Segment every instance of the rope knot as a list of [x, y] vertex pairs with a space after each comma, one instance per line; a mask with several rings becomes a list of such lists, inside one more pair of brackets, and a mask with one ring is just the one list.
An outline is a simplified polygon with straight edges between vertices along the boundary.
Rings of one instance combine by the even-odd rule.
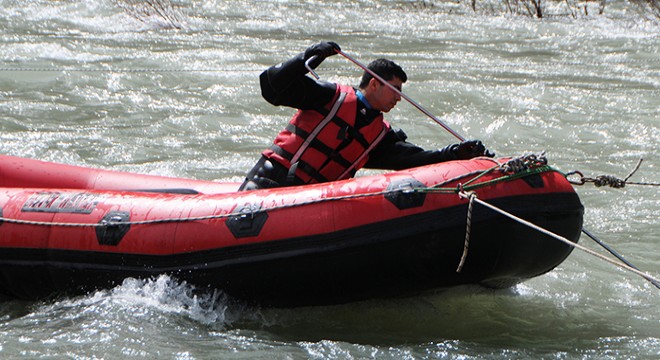
[[[607, 186], [614, 188], [624, 188], [626, 184], [637, 185], [660, 186], [660, 183], [638, 182], [632, 182], [628, 181], [639, 168], [643, 160], [641, 157], [636, 166], [624, 179], [620, 179], [614, 176], [608, 175], [602, 175], [592, 178], [585, 177], [580, 171], [574, 171], [566, 173], [566, 178], [571, 184], [578, 185], [583, 185], [588, 182], [593, 183], [596, 187]], [[575, 175], [581, 177], [577, 180], [569, 178]]]
[[466, 199], [468, 199], [471, 203], [475, 197], [476, 199], [477, 197], [477, 193], [474, 191], [464, 191], [461, 185], [461, 188], [459, 192], [459, 197]]
[[545, 152], [538, 155], [534, 154], [527, 154], [520, 157], [511, 159], [505, 163], [500, 166], [501, 169], [504, 173], [513, 174], [525, 171], [534, 168], [547, 165], [548, 162], [545, 156]]
[[608, 175], [601, 175], [596, 177], [593, 181], [595, 186], [598, 187], [605, 186], [609, 186], [613, 188], [621, 188], [625, 187], [626, 182], [625, 181], [614, 176]]

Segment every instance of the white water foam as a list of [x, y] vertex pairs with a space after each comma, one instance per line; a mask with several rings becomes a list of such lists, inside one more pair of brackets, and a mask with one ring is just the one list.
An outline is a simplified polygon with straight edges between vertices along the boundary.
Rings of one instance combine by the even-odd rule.
[[161, 315], [180, 315], [205, 325], [226, 326], [230, 321], [227, 314], [228, 307], [231, 302], [223, 292], [217, 290], [209, 291], [200, 291], [194, 286], [184, 281], [179, 281], [167, 275], [161, 275], [151, 279], [142, 279], [128, 278], [120, 285], [108, 290], [100, 290], [82, 297], [65, 299], [46, 306], [35, 313], [53, 313], [74, 310], [77, 315], [87, 312], [101, 314], [126, 310], [127, 313], [136, 314], [155, 313]]

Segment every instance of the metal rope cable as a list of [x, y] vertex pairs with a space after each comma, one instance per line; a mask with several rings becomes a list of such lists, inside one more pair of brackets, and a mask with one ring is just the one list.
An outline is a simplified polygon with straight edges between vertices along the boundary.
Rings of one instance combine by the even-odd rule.
[[[628, 261], [621, 255], [612, 248], [603, 242], [599, 239], [593, 234], [589, 231], [583, 228], [582, 227], [582, 232], [595, 242], [606, 250], [611, 254], [621, 261], [627, 265], [631, 267], [639, 270], [638, 268]], [[656, 288], [660, 289], [660, 283], [656, 281], [650, 281]]]
[[[623, 180], [611, 175], [600, 175], [593, 178], [585, 177], [583, 173], [579, 171], [572, 171], [565, 174], [565, 176], [570, 183], [574, 185], [583, 185], [586, 183], [593, 183], [596, 187], [607, 186], [614, 188], [623, 188], [627, 185], [659, 186], [660, 186], [660, 183], [642, 182], [632, 182], [628, 181], [639, 168], [644, 158], [640, 158], [636, 166]], [[575, 181], [569, 178], [574, 175], [581, 177]]]
[[[556, 239], [570, 246], [578, 249], [628, 271], [632, 272], [640, 276], [653, 283], [656, 283], [660, 281], [649, 274], [641, 271], [626, 264], [612, 259], [571, 241], [561, 236], [551, 232], [530, 222], [505, 211], [480, 199], [474, 195], [472, 200], [486, 207], [507, 217], [531, 228]], [[464, 191], [458, 194], [464, 198], [469, 199], [471, 195]]]

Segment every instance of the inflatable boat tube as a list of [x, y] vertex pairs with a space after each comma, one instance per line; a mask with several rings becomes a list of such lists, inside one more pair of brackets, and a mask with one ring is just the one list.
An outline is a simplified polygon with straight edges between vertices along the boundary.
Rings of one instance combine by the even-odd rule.
[[510, 159], [475, 158], [323, 184], [239, 192], [237, 183], [222, 183], [108, 171], [0, 155], [0, 293], [16, 298], [31, 299], [78, 293], [114, 286], [128, 277], [147, 278], [164, 273], [202, 288], [218, 288], [236, 299], [271, 306], [292, 306], [333, 304], [375, 297], [398, 296], [463, 284], [479, 284], [491, 287], [506, 287], [551, 271], [568, 256], [573, 248], [484, 207], [474, 204], [471, 215], [469, 244], [462, 269], [456, 270], [464, 253], [469, 201], [457, 195], [458, 191], [474, 191], [480, 199], [577, 243], [582, 226], [583, 206], [564, 174], [545, 164], [533, 164], [515, 172], [504, 166]]

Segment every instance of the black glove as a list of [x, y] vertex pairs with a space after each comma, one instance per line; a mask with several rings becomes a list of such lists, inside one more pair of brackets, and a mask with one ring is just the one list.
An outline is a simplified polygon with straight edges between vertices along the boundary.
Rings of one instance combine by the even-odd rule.
[[306, 49], [304, 53], [304, 60], [306, 61], [313, 56], [318, 56], [308, 65], [315, 69], [326, 58], [333, 55], [336, 55], [341, 49], [337, 43], [331, 42], [321, 42], [321, 43], [313, 45]]
[[458, 144], [457, 144], [452, 147], [452, 151], [456, 156], [457, 159], [461, 160], [465, 160], [480, 156], [493, 157], [496, 155], [494, 153], [486, 149], [482, 142], [479, 140], [468, 140]]

